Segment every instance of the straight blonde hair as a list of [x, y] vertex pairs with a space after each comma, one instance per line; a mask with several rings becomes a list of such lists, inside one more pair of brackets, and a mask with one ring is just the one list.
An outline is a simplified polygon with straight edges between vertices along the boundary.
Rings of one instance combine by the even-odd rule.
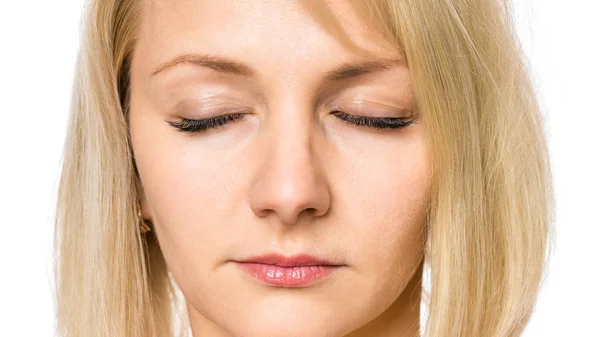
[[[424, 337], [518, 337], [529, 320], [543, 276], [552, 236], [554, 205], [549, 161], [543, 122], [535, 93], [513, 24], [511, 2], [496, 0], [350, 0], [359, 14], [396, 46], [407, 61], [433, 162], [434, 186], [428, 221], [425, 260], [431, 284]], [[153, 337], [185, 335], [188, 330], [182, 297], [169, 274], [154, 234], [140, 235], [136, 215], [138, 179], [128, 133], [129, 67], [143, 8], [140, 0], [90, 0], [88, 4], [75, 78], [71, 112], [60, 183], [55, 227], [57, 328], [60, 336]], [[335, 20], [311, 0], [300, 1], [332, 32], [339, 35]]]

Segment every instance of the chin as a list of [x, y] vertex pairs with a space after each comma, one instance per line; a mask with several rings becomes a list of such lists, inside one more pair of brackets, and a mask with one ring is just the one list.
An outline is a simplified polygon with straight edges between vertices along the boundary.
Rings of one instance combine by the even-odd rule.
[[336, 305], [331, 305], [326, 307], [315, 305], [308, 305], [297, 300], [296, 301], [280, 302], [276, 305], [270, 306], [267, 304], [262, 304], [248, 310], [248, 315], [238, 321], [240, 324], [234, 328], [233, 335], [236, 337], [262, 337], [266, 336], [273, 337], [338, 337], [346, 335], [351, 328], [352, 322], [348, 316], [340, 315], [340, 311], [336, 311]]
[[[296, 321], [289, 323], [286, 321], [282, 321], [275, 323], [270, 323], [270, 319], [266, 318], [260, 321], [248, 322], [248, 325], [240, 327], [239, 333], [234, 334], [235, 337], [262, 337], [266, 336], [273, 337], [304, 337], [308, 336], [315, 337], [340, 337], [345, 335], [345, 334], [330, 324], [325, 324], [325, 322], [318, 322], [305, 320], [301, 322]], [[327, 320], [327, 317], [322, 318]]]

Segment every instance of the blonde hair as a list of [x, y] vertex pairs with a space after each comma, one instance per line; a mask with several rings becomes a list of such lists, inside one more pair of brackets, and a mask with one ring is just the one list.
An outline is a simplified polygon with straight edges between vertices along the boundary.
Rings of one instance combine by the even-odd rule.
[[[554, 215], [551, 175], [542, 118], [528, 71], [513, 26], [509, 2], [496, 0], [394, 0], [354, 1], [357, 12], [393, 44], [407, 60], [432, 157], [434, 185], [429, 217], [425, 258], [431, 281], [424, 336], [483, 337], [519, 336], [529, 319], [544, 273]], [[186, 316], [176, 310], [182, 306], [154, 234], [141, 237], [136, 220], [137, 177], [128, 134], [129, 66], [139, 24], [140, 0], [97, 0], [89, 2], [78, 62], [57, 207], [55, 245], [57, 254], [56, 273], [57, 328], [61, 336], [159, 337], [185, 334]], [[314, 11], [315, 16], [335, 31], [336, 26], [324, 12]]]

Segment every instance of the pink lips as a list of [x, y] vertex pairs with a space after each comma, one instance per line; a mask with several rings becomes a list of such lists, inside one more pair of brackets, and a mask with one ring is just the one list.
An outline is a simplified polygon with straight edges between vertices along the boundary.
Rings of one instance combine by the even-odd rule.
[[255, 257], [242, 261], [235, 261], [238, 266], [243, 270], [252, 276], [270, 285], [285, 287], [304, 287], [312, 284], [330, 274], [343, 265], [341, 265], [307, 255], [298, 255], [290, 257], [274, 254]]

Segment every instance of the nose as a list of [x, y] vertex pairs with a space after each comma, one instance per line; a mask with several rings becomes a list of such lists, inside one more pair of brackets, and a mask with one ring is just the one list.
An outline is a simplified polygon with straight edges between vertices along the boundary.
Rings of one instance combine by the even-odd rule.
[[272, 120], [269, 124], [262, 140], [262, 156], [256, 159], [261, 161], [261, 165], [253, 183], [250, 193], [250, 202], [253, 212], [260, 217], [272, 217], [277, 218], [272, 220], [283, 226], [289, 227], [300, 222], [302, 216], [313, 217], [318, 217], [327, 213], [330, 207], [330, 191], [325, 177], [322, 170], [322, 163], [319, 158], [315, 144], [314, 135], [316, 131], [311, 128], [313, 122], [307, 118], [297, 117], [289, 110], [287, 116], [280, 117], [278, 121]]

